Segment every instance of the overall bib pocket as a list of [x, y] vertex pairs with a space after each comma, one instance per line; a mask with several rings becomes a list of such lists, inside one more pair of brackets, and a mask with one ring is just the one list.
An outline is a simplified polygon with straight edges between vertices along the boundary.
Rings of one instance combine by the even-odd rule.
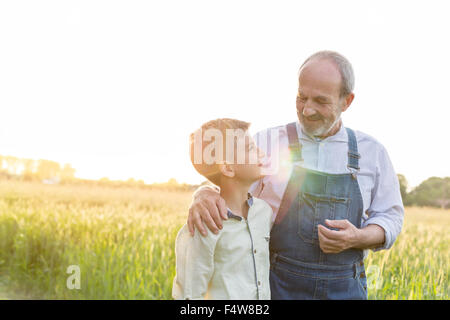
[[325, 225], [325, 219], [336, 220], [348, 219], [350, 203], [350, 198], [344, 197], [339, 197], [317, 194], [306, 192], [299, 192], [299, 208], [300, 208], [298, 216], [298, 234], [305, 242], [317, 244], [319, 243], [318, 236], [318, 224]]

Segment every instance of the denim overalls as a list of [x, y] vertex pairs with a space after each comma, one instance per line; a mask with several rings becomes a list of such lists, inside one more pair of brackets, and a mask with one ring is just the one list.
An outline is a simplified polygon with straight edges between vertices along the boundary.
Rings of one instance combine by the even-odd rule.
[[348, 168], [353, 173], [343, 174], [329, 174], [303, 168], [301, 165], [303, 161], [295, 123], [289, 123], [287, 127], [291, 157], [294, 167], [280, 206], [271, 234], [270, 246], [271, 256], [270, 282], [272, 299], [367, 299], [366, 279], [363, 260], [363, 251], [359, 249], [349, 249], [336, 254], [327, 254], [320, 249], [317, 224], [325, 225], [324, 219], [335, 220], [346, 219], [359, 228], [363, 209], [362, 198], [356, 176], [360, 156], [358, 152], [355, 134], [351, 129], [346, 128], [348, 135]]

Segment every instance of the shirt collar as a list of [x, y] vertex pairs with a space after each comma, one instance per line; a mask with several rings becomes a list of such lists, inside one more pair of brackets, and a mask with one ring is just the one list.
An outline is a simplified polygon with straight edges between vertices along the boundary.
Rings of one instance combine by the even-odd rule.
[[[240, 221], [242, 220], [242, 217], [240, 216], [234, 215], [231, 211], [231, 210], [227, 208], [227, 214], [228, 218], [233, 218]], [[248, 196], [247, 203], [249, 207], [250, 208], [253, 204], [253, 197], [250, 192], [249, 194], [248, 192]]]
[[317, 142], [325, 141], [329, 142], [333, 141], [346, 142], [348, 141], [348, 137], [343, 123], [341, 119], [341, 126], [338, 132], [335, 134], [324, 139], [320, 139], [313, 137], [309, 135], [303, 131], [303, 127], [297, 119], [296, 124], [298, 135], [300, 140], [304, 140], [308, 141]]

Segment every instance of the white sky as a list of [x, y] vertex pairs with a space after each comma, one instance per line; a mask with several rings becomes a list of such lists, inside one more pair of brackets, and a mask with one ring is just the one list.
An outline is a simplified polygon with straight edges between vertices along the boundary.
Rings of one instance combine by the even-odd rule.
[[188, 154], [188, 134], [203, 122], [218, 117], [233, 117], [252, 122], [252, 132], [296, 120], [295, 103], [298, 68], [305, 58], [316, 51], [326, 49], [339, 51], [353, 63], [356, 76], [355, 100], [343, 117], [345, 125], [372, 135], [386, 147], [397, 172], [404, 174], [412, 186], [431, 176], [450, 176], [449, 126], [450, 110], [449, 88], [450, 58], [448, 1], [243, 1], [92, 1], [59, 1], [0, 1], [0, 154], [72, 163], [78, 177], [124, 179], [132, 177], [150, 182], [167, 180], [173, 176], [179, 181], [195, 183], [203, 180], [190, 165]]

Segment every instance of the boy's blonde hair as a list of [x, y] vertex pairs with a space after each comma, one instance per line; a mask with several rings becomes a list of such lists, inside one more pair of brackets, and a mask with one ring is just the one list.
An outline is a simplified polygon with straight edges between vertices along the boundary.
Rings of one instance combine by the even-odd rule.
[[[220, 130], [222, 134], [222, 137], [226, 137], [226, 129], [240, 129], [244, 131], [247, 131], [251, 123], [231, 118], [217, 118], [219, 119], [212, 120], [205, 123], [198, 129], [194, 132], [190, 134], [190, 155], [191, 161], [196, 171], [202, 175], [206, 178], [211, 182], [217, 185], [221, 184], [220, 183], [220, 177], [221, 175], [217, 161], [216, 163], [208, 164], [203, 161], [199, 164], [194, 162], [194, 156], [195, 150], [194, 146], [196, 133], [201, 129], [201, 140], [202, 146], [201, 150], [202, 156], [205, 149], [210, 144], [215, 142], [213, 141], [209, 142], [205, 142], [204, 137], [205, 132], [209, 129], [213, 129]], [[226, 143], [222, 144], [225, 152], [226, 146]]]

